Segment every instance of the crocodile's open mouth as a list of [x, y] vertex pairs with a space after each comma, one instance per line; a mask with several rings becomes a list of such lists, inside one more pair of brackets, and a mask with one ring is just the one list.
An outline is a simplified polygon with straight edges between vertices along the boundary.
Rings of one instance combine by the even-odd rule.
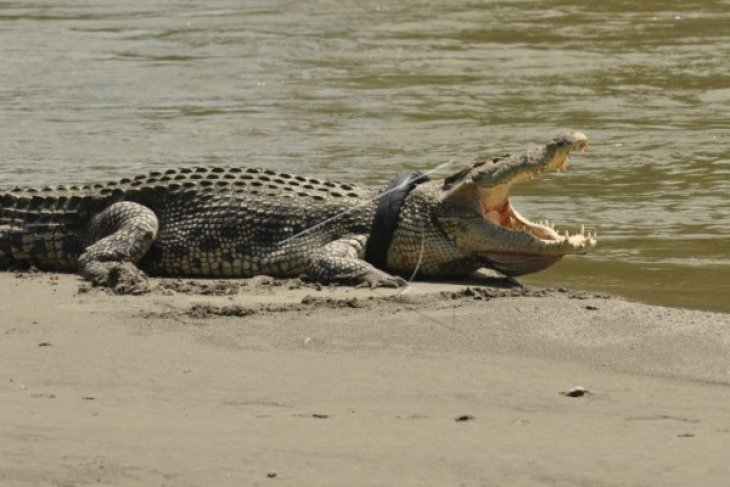
[[[587, 231], [583, 225], [578, 233], [572, 234], [566, 231], [561, 236], [549, 221], [537, 222], [530, 221], [515, 209], [509, 198], [509, 191], [513, 185], [521, 182], [533, 180], [537, 174], [529, 172], [517, 173], [513, 178], [498, 185], [487, 188], [479, 188], [479, 212], [484, 220], [509, 230], [525, 232], [542, 241], [555, 242], [578, 237], [592, 240], [596, 236]], [[558, 172], [563, 172], [567, 171], [569, 156], [556, 161], [554, 166], [547, 166], [544, 170], [554, 170]], [[583, 144], [578, 150], [582, 152], [587, 149], [587, 144]]]
[[[478, 210], [483, 220], [506, 230], [531, 237], [534, 243], [530, 251], [487, 251], [480, 255], [488, 260], [490, 266], [509, 276], [518, 276], [539, 271], [551, 266], [565, 255], [586, 252], [596, 245], [595, 233], [587, 232], [583, 226], [574, 235], [565, 230], [561, 235], [549, 221], [534, 222], [525, 217], [515, 209], [510, 200], [509, 193], [511, 186], [517, 183], [534, 179], [538, 173], [523, 172], [503, 183], [487, 188], [478, 188]], [[552, 166], [546, 166], [545, 170], [567, 171], [567, 156]], [[584, 145], [579, 150], [586, 150]]]
[[539, 222], [533, 222], [526, 218], [513, 207], [509, 198], [506, 198], [500, 205], [491, 208], [487, 207], [482, 207], [482, 216], [484, 220], [506, 229], [525, 232], [542, 241], [560, 241], [566, 238], [576, 237], [591, 238], [595, 238], [595, 234], [585, 230], [585, 226], [581, 226], [580, 231], [574, 234], [565, 231], [562, 236], [558, 233], [554, 226], [547, 220]]
[[524, 231], [541, 240], [560, 240], [560, 235], [546, 222], [543, 224], [530, 221], [522, 215], [513, 207], [509, 198], [506, 198], [501, 204], [495, 207], [482, 207], [482, 216], [486, 221], [510, 230]]
[[[470, 167], [444, 179], [442, 199], [446, 209], [453, 209], [456, 216], [451, 217], [447, 211], [441, 219], [442, 226], [460, 249], [467, 249], [485, 265], [510, 276], [516, 276], [538, 271], [550, 266], [565, 255], [585, 253], [596, 245], [595, 236], [582, 227], [576, 234], [560, 233], [548, 222], [533, 222], [518, 212], [511, 203], [509, 195], [513, 185], [532, 180], [548, 171], [566, 171], [570, 153], [574, 151], [581, 152], [587, 149], [587, 137], [582, 132], [572, 132], [557, 136], [542, 149], [514, 154], [509, 154], [489, 160], [479, 160]], [[469, 208], [471, 218], [466, 217], [463, 213], [464, 208]]]

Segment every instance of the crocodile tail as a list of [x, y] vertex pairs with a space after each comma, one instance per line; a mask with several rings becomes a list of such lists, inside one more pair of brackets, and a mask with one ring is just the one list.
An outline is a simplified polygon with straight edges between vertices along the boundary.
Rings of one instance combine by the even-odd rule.
[[76, 268], [76, 259], [83, 250], [81, 238], [83, 224], [93, 210], [95, 204], [93, 196], [60, 191], [48, 192], [41, 190], [18, 189], [0, 194], [0, 268], [37, 266], [42, 269], [57, 270], [72, 270]]

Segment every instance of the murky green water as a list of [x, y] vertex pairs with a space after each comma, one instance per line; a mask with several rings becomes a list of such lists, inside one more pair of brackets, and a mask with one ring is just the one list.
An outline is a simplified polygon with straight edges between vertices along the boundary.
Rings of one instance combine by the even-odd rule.
[[517, 189], [516, 205], [530, 218], [549, 218], [573, 229], [582, 223], [598, 230], [602, 245], [590, 256], [566, 259], [550, 270], [526, 280], [532, 283], [604, 290], [651, 303], [730, 311], [730, 1], [661, 2], [657, 1], [407, 1], [403, 2], [234, 0], [77, 2], [0, 1], [0, 185], [53, 183], [112, 178], [158, 167], [213, 163], [262, 165], [381, 185], [402, 168], [428, 169], [449, 160], [467, 163], [475, 156], [522, 149], [545, 141], [564, 128], [582, 129], [592, 139], [590, 152], [573, 160], [572, 171]]

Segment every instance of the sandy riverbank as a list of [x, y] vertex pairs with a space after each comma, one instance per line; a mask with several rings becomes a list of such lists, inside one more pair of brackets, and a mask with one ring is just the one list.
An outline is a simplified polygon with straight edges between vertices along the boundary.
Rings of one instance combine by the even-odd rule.
[[[165, 281], [159, 290], [140, 296], [117, 296], [85, 287], [78, 277], [70, 275], [0, 273], [0, 485], [220, 485], [435, 485], [594, 485], [726, 485], [730, 470], [727, 458], [730, 436], [730, 315], [647, 306], [584, 293], [504, 288], [476, 288], [440, 283], [416, 283], [406, 294], [393, 298], [394, 291], [318, 288], [295, 281]], [[591, 393], [576, 399], [559, 393], [581, 385]]]

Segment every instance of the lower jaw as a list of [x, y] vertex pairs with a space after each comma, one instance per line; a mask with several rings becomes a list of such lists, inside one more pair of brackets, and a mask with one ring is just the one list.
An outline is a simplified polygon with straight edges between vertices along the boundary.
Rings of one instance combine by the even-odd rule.
[[508, 198], [505, 211], [508, 215], [503, 219], [506, 223], [501, 225], [504, 227], [513, 230], [518, 230], [525, 231], [538, 239], [545, 241], [554, 241], [560, 239], [559, 235], [551, 228], [534, 223], [519, 213], [512, 205]]
[[517, 277], [541, 271], [557, 263], [564, 255], [536, 255], [513, 253], [490, 253], [482, 256], [486, 261], [486, 266], [498, 271], [503, 274], [510, 277]]

